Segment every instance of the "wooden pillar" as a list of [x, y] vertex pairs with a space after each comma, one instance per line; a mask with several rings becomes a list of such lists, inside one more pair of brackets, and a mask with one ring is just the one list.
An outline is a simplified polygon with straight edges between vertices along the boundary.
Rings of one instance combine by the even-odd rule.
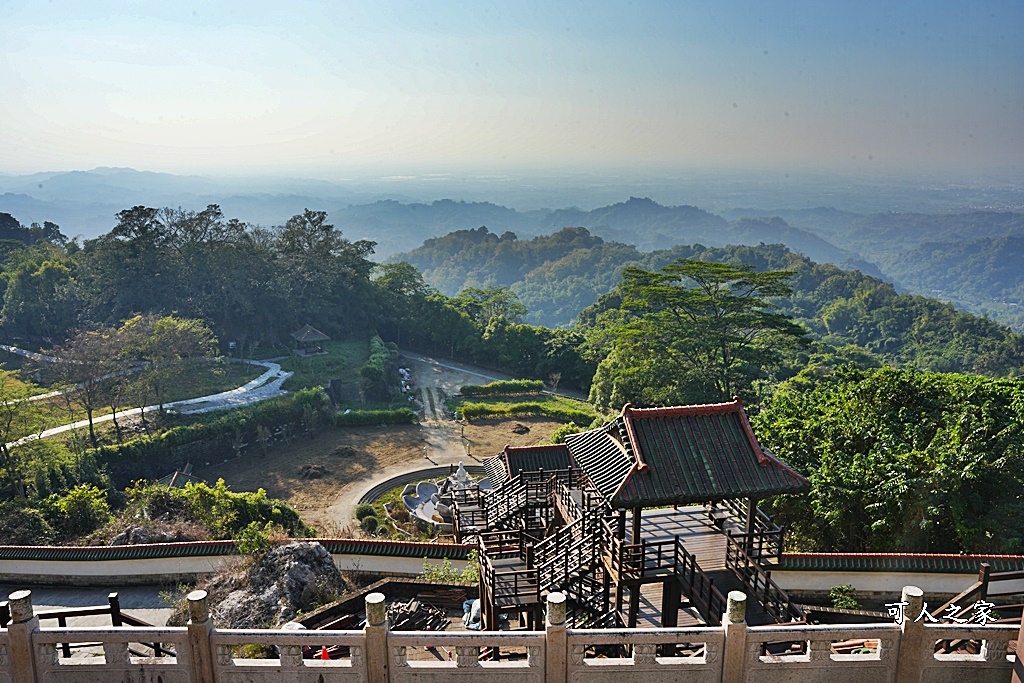
[[632, 531], [631, 544], [640, 544], [641, 526], [641, 520], [642, 508], [638, 507], [634, 507], [632, 512], [633, 516], [632, 521]]
[[627, 628], [636, 628], [638, 617], [641, 592], [641, 584], [638, 582], [631, 584], [629, 588], [630, 593], [628, 619]]
[[625, 509], [619, 509], [617, 534], [619, 539], [624, 540], [625, 538], [625, 530], [626, 524], [625, 519], [626, 513]]
[[746, 538], [745, 549], [748, 553], [752, 552], [754, 543], [753, 539], [757, 507], [757, 499], [753, 498], [748, 498], [747, 515], [745, 530]]
[[680, 580], [676, 578], [670, 578], [663, 584], [662, 617], [661, 627], [676, 627], [678, 624], [678, 613], [681, 601], [681, 589]]

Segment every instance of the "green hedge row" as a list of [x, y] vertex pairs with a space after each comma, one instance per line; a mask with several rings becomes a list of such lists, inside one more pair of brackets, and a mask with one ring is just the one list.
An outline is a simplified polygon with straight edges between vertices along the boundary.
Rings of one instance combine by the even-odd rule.
[[543, 391], [544, 383], [539, 380], [520, 379], [520, 380], [497, 381], [484, 385], [465, 385], [460, 388], [460, 393], [467, 397], [474, 397], [536, 393]]
[[593, 420], [598, 417], [596, 413], [554, 405], [532, 402], [522, 402], [510, 404], [493, 404], [467, 403], [462, 405], [461, 410], [463, 417], [468, 420], [479, 419], [489, 417], [514, 417], [545, 416], [560, 420], [589, 424]]
[[114, 487], [123, 489], [135, 481], [159, 478], [181, 468], [189, 462], [199, 465], [233, 457], [235, 440], [250, 444], [255, 444], [257, 427], [263, 426], [271, 430], [286, 424], [301, 425], [311, 412], [322, 415], [327, 409], [330, 401], [322, 389], [308, 389], [232, 411], [191, 424], [172, 428], [158, 434], [141, 436], [119, 444], [100, 447], [89, 451], [98, 466], [106, 470]]
[[413, 423], [417, 422], [417, 415], [412, 409], [405, 407], [392, 410], [358, 410], [345, 413], [337, 413], [335, 417], [335, 426], [339, 427], [384, 424], [392, 424]]
[[374, 334], [370, 340], [370, 354], [366, 363], [359, 371], [361, 376], [371, 382], [383, 382], [389, 364], [397, 355], [397, 346], [393, 343], [385, 343], [378, 334]]

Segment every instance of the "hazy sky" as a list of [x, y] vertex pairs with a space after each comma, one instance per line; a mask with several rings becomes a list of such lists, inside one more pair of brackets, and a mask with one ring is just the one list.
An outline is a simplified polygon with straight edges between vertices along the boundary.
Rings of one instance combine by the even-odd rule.
[[669, 2], [375, 2], [86, 0], [0, 1], [0, 173], [116, 166], [190, 173], [271, 172], [336, 177], [360, 168], [398, 173], [471, 169], [538, 168], [783, 167], [839, 170], [1022, 171], [1024, 155], [1024, 1], [929, 1]]

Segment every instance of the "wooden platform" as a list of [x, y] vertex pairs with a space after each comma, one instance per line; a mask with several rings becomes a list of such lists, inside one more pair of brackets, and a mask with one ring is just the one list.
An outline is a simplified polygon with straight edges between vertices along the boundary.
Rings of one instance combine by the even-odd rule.
[[[716, 586], [724, 596], [733, 590], [746, 592], [739, 578], [725, 566], [727, 540], [721, 530], [710, 522], [703, 505], [643, 511], [641, 518], [641, 537], [649, 543], [671, 540], [678, 535], [687, 551], [695, 556], [700, 567], [713, 579]], [[661, 626], [662, 583], [652, 583], [642, 587], [638, 626]], [[757, 602], [750, 600], [747, 607], [747, 623], [753, 625], [776, 623]], [[681, 609], [678, 616], [678, 626], [697, 625], [701, 623], [687, 609]], [[627, 514], [627, 530], [631, 528], [631, 515]]]
[[[676, 509], [670, 508], [643, 511], [641, 518], [641, 537], [649, 543], [671, 540], [678, 535], [687, 551], [694, 555], [702, 569], [709, 572], [725, 568], [726, 546], [726, 539], [722, 532], [708, 520], [704, 506], [687, 506]], [[627, 537], [632, 523], [631, 514], [627, 514]]]

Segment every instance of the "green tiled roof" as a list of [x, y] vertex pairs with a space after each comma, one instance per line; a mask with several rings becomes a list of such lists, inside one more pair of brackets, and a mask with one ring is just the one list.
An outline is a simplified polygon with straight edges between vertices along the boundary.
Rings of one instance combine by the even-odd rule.
[[483, 467], [492, 486], [496, 488], [509, 478], [503, 453], [495, 456], [488, 458], [483, 461]]
[[505, 459], [509, 474], [513, 476], [521, 471], [526, 472], [566, 470], [573, 465], [568, 448], [565, 444], [557, 444], [553, 445], [540, 445], [524, 447], [506, 446], [504, 450]]
[[624, 450], [622, 445], [615, 437], [617, 421], [594, 430], [566, 436], [566, 443], [577, 466], [585, 472], [590, 480], [606, 499], [611, 500], [624, 479], [636, 464], [634, 458]]
[[[27, 560], [72, 562], [81, 561], [95, 562], [100, 561], [234, 555], [239, 553], [233, 540], [111, 546], [85, 546], [67, 547], [45, 546], [0, 546], [0, 560]], [[368, 555], [390, 557], [442, 559], [446, 557], [453, 560], [466, 559], [471, 548], [464, 545], [361, 539], [308, 539], [321, 543], [330, 554], [345, 555]]]
[[627, 403], [618, 419], [599, 429], [566, 437], [572, 458], [615, 508], [624, 508], [682, 504], [808, 491], [809, 481], [759, 446], [738, 397], [729, 403], [645, 409], [634, 409]]
[[910, 553], [783, 553], [779, 560], [778, 570], [835, 571], [961, 573], [968, 574], [978, 573], [981, 563], [989, 563], [991, 572], [1024, 571], [1024, 555], [965, 555]]

